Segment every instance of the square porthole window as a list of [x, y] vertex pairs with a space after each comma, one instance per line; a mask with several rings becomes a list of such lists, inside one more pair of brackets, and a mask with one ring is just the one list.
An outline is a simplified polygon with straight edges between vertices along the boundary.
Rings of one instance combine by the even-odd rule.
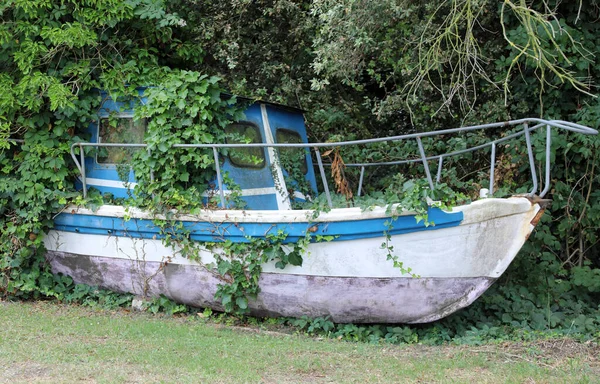
[[[135, 120], [130, 117], [111, 117], [100, 119], [99, 130], [98, 135], [99, 139], [99, 143], [112, 143], [139, 144], [143, 143], [147, 123], [146, 119]], [[102, 164], [130, 164], [134, 153], [141, 148], [105, 147], [100, 147], [97, 156], [97, 163]]]
[[[242, 168], [248, 168], [259, 169], [265, 167], [266, 161], [264, 148], [258, 147], [251, 147], [247, 148], [229, 148], [228, 153], [229, 160], [234, 166]], [[228, 126], [224, 129], [227, 135], [226, 140], [227, 144], [238, 144], [263, 143], [259, 128], [255, 124], [244, 122], [239, 122]]]

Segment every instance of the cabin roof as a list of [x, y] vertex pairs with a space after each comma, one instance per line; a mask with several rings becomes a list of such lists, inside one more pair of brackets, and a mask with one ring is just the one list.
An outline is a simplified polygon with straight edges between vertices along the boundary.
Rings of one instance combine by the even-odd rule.
[[257, 103], [269, 105], [279, 108], [291, 111], [292, 112], [302, 113], [306, 112], [306, 110], [299, 108], [279, 103], [273, 102], [268, 101], [245, 96], [235, 95], [227, 93], [221, 93], [225, 96], [231, 97], [235, 96], [237, 99], [247, 101], [253, 103]]
[[[306, 110], [300, 108], [287, 105], [279, 103], [254, 98], [246, 96], [237, 95], [231, 94], [233, 93], [222, 92], [221, 95], [227, 97], [225, 98], [230, 98], [235, 96], [238, 100], [242, 100], [250, 102], [251, 104], [256, 103], [264, 104], [274, 106], [274, 107], [294, 112], [303, 114]], [[94, 88], [101, 93], [107, 93], [106, 91], [98, 88]], [[144, 89], [148, 87], [138, 87], [135, 89]]]

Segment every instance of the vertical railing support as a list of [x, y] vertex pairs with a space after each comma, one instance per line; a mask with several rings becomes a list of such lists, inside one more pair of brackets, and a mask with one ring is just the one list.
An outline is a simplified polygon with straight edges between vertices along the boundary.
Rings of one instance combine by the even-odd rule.
[[[153, 182], [154, 182], [154, 171], [152, 167], [150, 169], [150, 181]], [[150, 159], [151, 155], [151, 151], [149, 147], [147, 147], [147, 151], [149, 159]]]
[[83, 147], [80, 142], [79, 148], [80, 150], [81, 174], [82, 176], [82, 184], [83, 194], [84, 200], [87, 196], [87, 185], [86, 180], [85, 161], [85, 157]]
[[491, 160], [490, 173], [489, 192], [489, 196], [492, 196], [494, 192], [495, 171], [496, 151], [496, 143], [492, 141], [491, 150]]
[[357, 196], [360, 196], [362, 191], [362, 186], [364, 174], [365, 168], [364, 166], [361, 166], [361, 168], [359, 182], [357, 194]]
[[322, 180], [324, 189], [329, 207], [333, 209], [333, 204], [332, 202], [330, 193], [323, 165], [319, 149], [320, 148], [316, 147], [314, 148]]
[[225, 200], [224, 195], [222, 178], [221, 174], [219, 161], [217, 148], [213, 146], [213, 152], [217, 177], [218, 186], [220, 195], [220, 199], [222, 208], [225, 208]]
[[441, 179], [441, 175], [443, 164], [443, 156], [440, 156], [438, 162], [438, 168], [436, 176], [436, 185], [438, 185], [439, 184]]
[[534, 195], [538, 188], [537, 176], [536, 172], [533, 152], [531, 142], [530, 132], [528, 128], [528, 124], [525, 122], [524, 127], [525, 135], [527, 147], [528, 154], [533, 184], [533, 188], [529, 195]]
[[545, 171], [545, 183], [543, 191], [540, 192], [540, 197], [544, 197], [550, 189], [550, 179], [551, 145], [551, 139], [552, 141], [551, 132], [551, 126], [547, 124], [546, 129], [546, 148]]
[[418, 135], [416, 139], [418, 144], [418, 145], [421, 156], [422, 162], [425, 169], [426, 176], [432, 191], [436, 188], [435, 187], [433, 183], [430, 171], [427, 160], [421, 140], [421, 139]]

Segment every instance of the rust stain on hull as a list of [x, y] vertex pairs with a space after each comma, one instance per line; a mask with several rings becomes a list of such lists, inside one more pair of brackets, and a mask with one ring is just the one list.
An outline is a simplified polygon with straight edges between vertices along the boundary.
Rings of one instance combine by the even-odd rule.
[[[531, 202], [532, 206], [539, 205], [539, 210], [530, 222], [534, 229], [535, 228], [544, 214], [547, 207], [552, 201], [549, 199], [543, 199], [536, 195], [532, 196], [525, 196]], [[525, 241], [528, 240], [532, 232], [532, 230], [525, 235]]]
[[535, 227], [539, 222], [539, 221], [545, 212], [545, 208], [540, 207], [540, 209], [531, 221], [531, 222], [529, 223]]

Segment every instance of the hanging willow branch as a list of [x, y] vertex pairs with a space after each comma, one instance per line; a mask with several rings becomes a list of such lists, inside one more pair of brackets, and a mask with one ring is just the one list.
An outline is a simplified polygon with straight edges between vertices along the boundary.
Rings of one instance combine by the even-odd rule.
[[[412, 77], [402, 90], [406, 105], [412, 115], [411, 104], [415, 103], [422, 88], [428, 86], [437, 92], [442, 98], [442, 104], [435, 113], [445, 107], [450, 109], [452, 101], [457, 100], [462, 112], [469, 113], [474, 106], [477, 99], [478, 82], [482, 80], [500, 89], [499, 83], [495, 82], [485, 68], [489, 61], [482, 53], [481, 48], [475, 35], [477, 28], [481, 28], [479, 19], [486, 9], [485, 3], [474, 0], [444, 0], [430, 16], [416, 45], [417, 63], [407, 71]], [[524, 59], [527, 66], [533, 66], [540, 85], [540, 102], [546, 86], [551, 84], [548, 74], [553, 74], [560, 82], [569, 84], [581, 92], [591, 96], [590, 85], [575, 77], [575, 73], [568, 69], [573, 63], [573, 56], [592, 62], [593, 55], [574, 40], [565, 27], [561, 25], [554, 12], [543, 2], [544, 12], [539, 12], [528, 7], [525, 0], [516, 0], [518, 4], [510, 0], [503, 0], [500, 13], [500, 22], [504, 38], [516, 52], [504, 77], [503, 85], [506, 105], [508, 101], [510, 77]], [[510, 10], [516, 18], [523, 33], [519, 35], [519, 42], [509, 36], [504, 18]], [[567, 57], [566, 52], [570, 52], [572, 58]]]
[[[453, 100], [458, 97], [460, 108], [464, 113], [471, 110], [477, 98], [477, 81], [481, 78], [496, 86], [495, 82], [489, 77], [483, 65], [487, 60], [483, 56], [478, 42], [474, 35], [475, 28], [478, 23], [478, 18], [485, 8], [483, 2], [477, 6], [473, 0], [464, 0], [454, 1], [450, 0], [442, 2], [430, 17], [422, 33], [417, 46], [418, 60], [416, 66], [411, 70], [415, 76], [404, 88], [407, 103], [415, 99], [424, 82], [433, 87], [443, 98], [443, 102], [437, 112], [444, 107], [449, 107]], [[440, 24], [436, 26], [433, 21], [443, 12], [448, 12]], [[438, 74], [435, 78], [431, 74]]]
[[[569, 84], [579, 91], [593, 97], [589, 91], [591, 86], [576, 78], [574, 72], [567, 69], [572, 63], [557, 40], [558, 36], [564, 36], [569, 44], [569, 50], [576, 52], [591, 61], [591, 53], [583, 49], [580, 44], [576, 42], [565, 28], [561, 24], [554, 13], [544, 1], [545, 12], [541, 13], [529, 8], [524, 0], [520, 0], [518, 5], [509, 0], [504, 0], [501, 9], [500, 18], [504, 38], [517, 53], [511, 62], [504, 81], [505, 103], [508, 97], [510, 75], [523, 57], [528, 60], [535, 68], [540, 85], [540, 101], [546, 85], [550, 85], [546, 75], [549, 72], [555, 75], [560, 82]], [[508, 36], [504, 19], [507, 7], [511, 10], [525, 32], [525, 41], [520, 44]]]

